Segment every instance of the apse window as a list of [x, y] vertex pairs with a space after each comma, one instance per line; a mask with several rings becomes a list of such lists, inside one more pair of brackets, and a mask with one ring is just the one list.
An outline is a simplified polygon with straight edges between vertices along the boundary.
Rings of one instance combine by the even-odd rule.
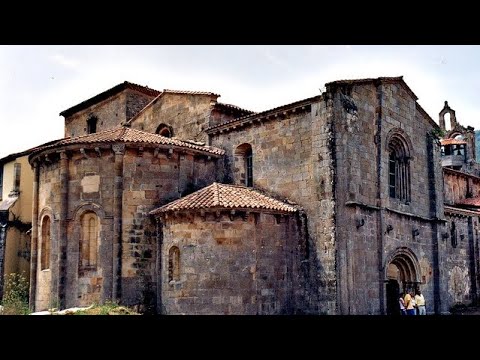
[[165, 124], [161, 124], [157, 127], [156, 134], [169, 138], [171, 138], [173, 135], [173, 131], [171, 126]]
[[237, 147], [235, 151], [235, 155], [236, 171], [238, 174], [239, 183], [248, 187], [253, 187], [253, 155], [252, 146], [246, 143]]
[[97, 215], [93, 212], [86, 212], [82, 217], [81, 223], [82, 225], [82, 235], [80, 243], [80, 268], [87, 268], [91, 269], [96, 267], [97, 263], [98, 234], [98, 219]]
[[49, 216], [45, 216], [42, 221], [41, 242], [41, 270], [45, 270], [49, 269], [50, 261], [50, 254], [51, 232], [51, 222]]
[[181, 280], [180, 279], [180, 251], [178, 247], [174, 246], [172, 246], [169, 251], [168, 272], [168, 282], [177, 281]]
[[92, 134], [97, 132], [97, 124], [98, 120], [96, 117], [92, 116], [87, 121], [87, 132], [88, 134]]

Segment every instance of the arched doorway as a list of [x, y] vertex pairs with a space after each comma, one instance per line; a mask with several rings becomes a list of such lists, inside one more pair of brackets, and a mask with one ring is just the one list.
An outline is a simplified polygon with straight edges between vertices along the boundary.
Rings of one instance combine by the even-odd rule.
[[388, 259], [386, 267], [386, 293], [387, 315], [400, 315], [399, 304], [399, 297], [400, 293], [408, 292], [412, 290], [415, 291], [418, 287], [420, 272], [418, 261], [414, 253], [409, 248], [403, 247], [397, 249]]

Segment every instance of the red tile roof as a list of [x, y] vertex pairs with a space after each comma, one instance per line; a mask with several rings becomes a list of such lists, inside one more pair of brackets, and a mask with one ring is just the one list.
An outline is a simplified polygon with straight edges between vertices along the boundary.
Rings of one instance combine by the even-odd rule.
[[167, 204], [150, 212], [150, 214], [158, 214], [170, 211], [192, 210], [205, 209], [258, 209], [269, 210], [273, 212], [292, 213], [298, 210], [295, 207], [265, 195], [254, 189], [236, 185], [229, 185], [217, 183], [213, 184], [184, 197]]
[[96, 133], [70, 138], [72, 137], [65, 138], [53, 144], [37, 148], [35, 152], [42, 151], [46, 149], [76, 144], [110, 143], [120, 142], [129, 143], [142, 143], [174, 146], [182, 148], [187, 148], [202, 151], [216, 155], [223, 155], [225, 150], [209, 146], [204, 146], [186, 141], [179, 140], [175, 138], [169, 138], [156, 134], [146, 132], [139, 130], [126, 127], [116, 127], [118, 128], [111, 129]]
[[164, 93], [184, 94], [193, 95], [208, 95], [218, 97], [220, 97], [220, 95], [212, 92], [200, 91], [194, 91], [182, 90], [178, 90], [164, 89], [163, 92]]
[[99, 102], [109, 98], [126, 89], [131, 89], [136, 91], [141, 92], [149, 96], [155, 97], [159, 95], [160, 91], [126, 81], [119, 84], [76, 105], [65, 110], [60, 113], [61, 116], [67, 117], [75, 113], [85, 109]]
[[467, 205], [471, 206], [480, 207], [480, 197], [475, 197], [473, 198], [467, 198], [462, 200], [457, 203], [457, 205]]
[[455, 139], [442, 139], [440, 141], [442, 146], [443, 145], [460, 144], [467, 144], [467, 142], [463, 140]]

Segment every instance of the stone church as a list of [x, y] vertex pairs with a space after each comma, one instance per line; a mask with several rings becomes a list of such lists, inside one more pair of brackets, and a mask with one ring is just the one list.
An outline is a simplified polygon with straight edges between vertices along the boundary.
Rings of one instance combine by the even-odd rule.
[[34, 172], [31, 244], [30, 299], [32, 310], [81, 306], [111, 300], [159, 314], [398, 314], [398, 293], [419, 287], [425, 295], [428, 313], [447, 313], [452, 305], [476, 302], [478, 293], [480, 190], [480, 170], [476, 162], [474, 128], [461, 126], [446, 101], [437, 124], [417, 102], [417, 97], [401, 77], [383, 77], [374, 79], [342, 80], [328, 83], [322, 94], [258, 113], [218, 101], [219, 94], [197, 91], [156, 90], [126, 81], [60, 113], [65, 118], [65, 138], [37, 147], [28, 157]]

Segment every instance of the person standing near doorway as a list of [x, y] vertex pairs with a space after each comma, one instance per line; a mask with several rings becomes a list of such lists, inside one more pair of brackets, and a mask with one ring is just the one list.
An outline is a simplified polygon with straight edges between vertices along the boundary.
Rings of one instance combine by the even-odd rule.
[[415, 296], [415, 300], [418, 311], [418, 315], [426, 315], [426, 303], [423, 295], [420, 290], [419, 288]]
[[399, 302], [400, 311], [400, 315], [406, 315], [406, 312], [404, 298], [403, 293], [400, 293]]
[[415, 311], [414, 302], [414, 293], [412, 290], [405, 295], [404, 301], [407, 315], [416, 315]]

